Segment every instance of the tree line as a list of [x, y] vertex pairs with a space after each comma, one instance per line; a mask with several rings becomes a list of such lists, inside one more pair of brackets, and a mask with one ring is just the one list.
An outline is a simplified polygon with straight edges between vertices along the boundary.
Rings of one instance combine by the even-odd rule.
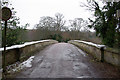
[[[54, 39], [60, 42], [66, 42], [70, 40], [77, 39], [81, 39], [90, 40], [88, 35], [91, 35], [92, 33], [91, 31], [90, 33], [88, 26], [87, 28], [88, 23], [87, 21], [81, 18], [76, 18], [72, 20], [69, 20], [69, 25], [65, 26], [67, 25], [65, 25], [66, 21], [64, 18], [64, 15], [60, 13], [56, 13], [54, 17], [46, 16], [41, 17], [39, 23], [34, 26], [34, 30], [31, 31], [31, 34], [32, 36], [33, 34], [36, 35], [37, 38], [35, 38], [35, 35], [33, 39]], [[32, 32], [33, 32], [35, 33], [32, 34]], [[92, 39], [91, 41], [93, 41]], [[94, 37], [95, 39], [95, 36]]]
[[[89, 29], [91, 29], [87, 26], [88, 24], [89, 23], [85, 20], [81, 18], [76, 18], [72, 20], [69, 20], [69, 24], [68, 26], [64, 25], [66, 24], [66, 21], [63, 14], [59, 13], [56, 13], [54, 17], [46, 16], [41, 17], [39, 23], [34, 26], [34, 29], [31, 30], [25, 29], [30, 26], [29, 25], [27, 22], [27, 24], [23, 26], [19, 26], [20, 22], [18, 17], [16, 15], [16, 11], [14, 11], [14, 8], [11, 8], [13, 14], [11, 18], [8, 22], [7, 33], [7, 46], [9, 46], [17, 44], [21, 44], [27, 41], [33, 41], [45, 39], [51, 39], [58, 40], [60, 42], [66, 42], [70, 40], [78, 39], [82, 40], [91, 41], [97, 43], [101, 43], [101, 42], [100, 38], [96, 37], [96, 33], [94, 32], [90, 32]], [[4, 23], [5, 22], [1, 21], [2, 25], [2, 34], [3, 36], [4, 28]], [[7, 3], [9, 2], [3, 2], [2, 4], [3, 6]], [[2, 35], [2, 40], [4, 40], [3, 37]]]
[[[96, 1], [98, 0], [87, 0], [87, 4], [86, 4], [81, 5], [88, 8], [87, 9], [93, 12], [95, 14], [93, 14], [95, 18], [95, 20], [91, 19], [88, 20], [92, 23], [87, 27], [94, 28], [96, 31], [96, 35], [100, 37], [102, 41], [102, 43], [110, 47], [113, 47], [120, 48], [120, 24], [118, 24], [118, 20], [116, 16], [116, 13], [119, 8], [120, 10], [120, 1], [118, 2], [113, 2], [116, 0], [111, 0], [111, 2], [106, 2], [103, 0], [98, 2]], [[102, 3], [102, 6], [100, 6], [100, 2]]]
[[73, 20], [69, 20], [69, 25], [66, 26], [66, 24], [65, 26], [66, 20], [64, 20], [64, 15], [60, 13], [56, 13], [55, 16], [56, 17], [45, 16], [41, 17], [39, 23], [34, 26], [35, 29], [46, 29], [54, 31], [80, 31], [82, 27], [83, 28], [85, 29], [83, 30], [87, 30], [85, 31], [89, 30], [87, 26], [88, 22], [82, 18], [76, 18]]

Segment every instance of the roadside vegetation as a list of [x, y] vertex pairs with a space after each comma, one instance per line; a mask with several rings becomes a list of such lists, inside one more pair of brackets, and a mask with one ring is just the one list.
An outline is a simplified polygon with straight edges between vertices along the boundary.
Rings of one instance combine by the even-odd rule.
[[[118, 20], [116, 17], [116, 12], [120, 7], [120, 2], [105, 2], [103, 1], [96, 2], [96, 0], [87, 0], [88, 3], [86, 4], [81, 4], [81, 6], [86, 8], [92, 12], [94, 16], [94, 19], [90, 19], [89, 17], [89, 21], [85, 20], [81, 18], [76, 18], [72, 20], [67, 21], [64, 19], [64, 15], [60, 13], [56, 13], [54, 17], [49, 16], [45, 16], [41, 17], [38, 24], [35, 24], [34, 29], [30, 30], [27, 29], [29, 26], [28, 22], [27, 24], [23, 26], [19, 26], [20, 22], [18, 17], [14, 14], [16, 14], [16, 11], [14, 11], [14, 8], [11, 8], [13, 14], [11, 18], [8, 22], [7, 33], [7, 46], [9, 46], [17, 44], [21, 44], [27, 41], [33, 41], [47, 39], [52, 39], [56, 40], [60, 42], [66, 42], [70, 40], [76, 40], [74, 39], [81, 40], [89, 41], [100, 44], [104, 44], [110, 47], [120, 48], [120, 31], [118, 25]], [[2, 22], [2, 32], [4, 32], [4, 22]], [[9, 2], [2, 2], [3, 6]], [[92, 29], [96, 30], [93, 32], [89, 31]], [[104, 5], [102, 6], [100, 6], [100, 2]], [[66, 22], [70, 24], [66, 26]], [[4, 40], [3, 38], [2, 36], [2, 40]]]
[[[100, 37], [102, 41], [102, 43], [110, 47], [120, 48], [120, 24], [118, 24], [117, 14], [116, 16], [116, 14], [118, 9], [120, 9], [120, 1], [118, 2], [114, 2], [114, 0], [112, 0], [109, 2], [105, 2], [104, 0], [97, 2], [97, 0], [87, 0], [88, 3], [87, 4], [83, 4], [82, 6], [87, 8], [89, 11], [93, 12], [93, 14], [95, 18], [93, 21], [93, 19], [89, 19], [91, 23], [88, 27], [90, 28], [94, 28], [96, 32], [96, 35]], [[101, 5], [102, 3], [102, 7]]]

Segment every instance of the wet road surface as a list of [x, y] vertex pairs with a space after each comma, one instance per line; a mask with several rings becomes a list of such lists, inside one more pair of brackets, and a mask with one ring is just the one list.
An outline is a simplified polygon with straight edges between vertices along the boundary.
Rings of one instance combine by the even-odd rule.
[[111, 65], [106, 63], [102, 63], [94, 59], [93, 58], [91, 55], [87, 54], [75, 46], [71, 44], [65, 43], [56, 43], [58, 44], [54, 44], [47, 47], [42, 51], [35, 55], [35, 57], [33, 61], [32, 62], [32, 66], [31, 68], [27, 68], [16, 75], [16, 78], [120, 78], [120, 73], [119, 69]]

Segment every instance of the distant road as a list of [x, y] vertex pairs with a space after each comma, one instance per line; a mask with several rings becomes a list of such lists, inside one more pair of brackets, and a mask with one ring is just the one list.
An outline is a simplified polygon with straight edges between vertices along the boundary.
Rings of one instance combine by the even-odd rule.
[[119, 77], [120, 79], [120, 73], [117, 68], [114, 67], [109, 64], [105, 63], [102, 63], [95, 60], [91, 55], [87, 54], [81, 50], [79, 49], [75, 46], [71, 44], [65, 43], [58, 43], [47, 47], [42, 51], [35, 55], [35, 57], [32, 63], [32, 67], [31, 68], [27, 68], [21, 72], [16, 75], [17, 78], [112, 78], [110, 77], [115, 78]]

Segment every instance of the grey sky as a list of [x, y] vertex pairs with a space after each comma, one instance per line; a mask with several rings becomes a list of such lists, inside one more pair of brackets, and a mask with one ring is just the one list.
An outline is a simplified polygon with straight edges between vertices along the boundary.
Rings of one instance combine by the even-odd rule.
[[[89, 11], [85, 10], [85, 8], [80, 7], [80, 3], [82, 2], [84, 3], [87, 1], [85, 0], [9, 0], [12, 5], [15, 9], [16, 12], [17, 10], [17, 14], [16, 15], [21, 18], [20, 19], [21, 25], [23, 25], [27, 23], [31, 24], [29, 25], [31, 26], [27, 28], [31, 29], [35, 26], [34, 25], [38, 23], [40, 19], [40, 17], [45, 16], [49, 16], [54, 17], [55, 13], [60, 12], [58, 13], [62, 13], [65, 17], [65, 20], [68, 20], [76, 18], [82, 18], [86, 20], [87, 20], [88, 17], [91, 17], [91, 15]], [[68, 25], [68, 21], [67, 24], [65, 25]]]

